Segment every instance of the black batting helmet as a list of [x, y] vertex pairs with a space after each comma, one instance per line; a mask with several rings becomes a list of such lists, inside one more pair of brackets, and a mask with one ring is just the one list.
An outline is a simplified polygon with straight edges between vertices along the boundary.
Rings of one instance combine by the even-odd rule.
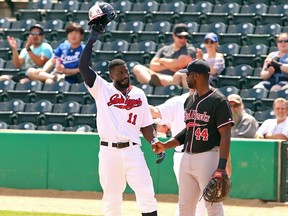
[[117, 14], [114, 8], [109, 4], [105, 2], [98, 2], [90, 8], [89, 11], [88, 16], [89, 14], [89, 20], [88, 25], [97, 24], [101, 24], [105, 27], [108, 23], [116, 18]]

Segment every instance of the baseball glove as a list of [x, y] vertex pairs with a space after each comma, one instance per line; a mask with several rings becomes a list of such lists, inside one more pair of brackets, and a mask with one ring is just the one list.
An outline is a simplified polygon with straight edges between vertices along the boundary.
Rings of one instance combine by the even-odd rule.
[[207, 185], [204, 190], [201, 198], [204, 197], [204, 200], [208, 202], [211, 202], [211, 205], [216, 202], [221, 202], [229, 195], [230, 189], [232, 185], [231, 181], [225, 171], [221, 172], [222, 171], [215, 171]]

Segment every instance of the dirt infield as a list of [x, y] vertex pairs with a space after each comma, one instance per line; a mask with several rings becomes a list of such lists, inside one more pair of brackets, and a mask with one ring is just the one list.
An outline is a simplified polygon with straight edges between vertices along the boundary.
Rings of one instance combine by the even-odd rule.
[[[58, 190], [20, 190], [0, 188], [0, 210], [10, 210], [34, 212], [42, 212], [75, 214], [99, 216], [101, 215], [101, 207], [102, 203], [101, 201], [102, 193], [94, 192], [56, 191]], [[288, 216], [288, 203], [265, 202], [258, 200], [227, 199], [224, 203], [225, 205], [225, 215], [230, 216]], [[156, 197], [158, 201], [159, 209], [159, 216], [174, 216], [174, 213], [177, 201], [177, 195], [157, 195]], [[125, 194], [124, 197], [123, 209], [122, 216], [132, 216], [141, 215], [136, 206], [134, 194]]]

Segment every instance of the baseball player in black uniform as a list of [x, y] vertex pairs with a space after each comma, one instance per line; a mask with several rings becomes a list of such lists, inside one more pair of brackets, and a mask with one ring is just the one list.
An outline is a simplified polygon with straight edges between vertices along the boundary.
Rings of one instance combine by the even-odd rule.
[[[180, 145], [184, 142], [185, 152], [180, 165], [179, 178], [179, 216], [195, 216], [196, 205], [198, 202], [205, 187], [215, 172], [225, 173], [226, 165], [229, 154], [230, 148], [231, 128], [234, 124], [230, 107], [226, 97], [217, 90], [209, 86], [209, 77], [210, 67], [205, 61], [199, 60], [194, 60], [186, 68], [180, 71], [187, 74], [187, 82], [189, 87], [196, 90], [194, 94], [189, 96], [185, 103], [185, 118], [186, 128], [164, 144], [158, 143], [153, 146], [153, 151], [159, 153], [167, 149]], [[224, 211], [222, 202], [212, 204], [204, 202], [209, 216], [224, 216]]]

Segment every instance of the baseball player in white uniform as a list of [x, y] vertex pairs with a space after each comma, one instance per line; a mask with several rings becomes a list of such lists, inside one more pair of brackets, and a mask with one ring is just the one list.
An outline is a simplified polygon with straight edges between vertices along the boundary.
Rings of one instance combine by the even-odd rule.
[[[165, 124], [170, 125], [171, 129], [172, 137], [180, 132], [185, 128], [184, 115], [184, 104], [189, 95], [195, 91], [191, 88], [190, 91], [186, 93], [179, 96], [175, 96], [169, 99], [164, 103], [155, 107], [150, 104], [150, 110], [152, 114], [152, 117], [156, 120], [158, 124]], [[183, 150], [184, 145], [175, 147], [173, 158], [173, 168], [176, 178], [178, 185], [179, 183], [179, 169], [182, 157], [184, 153], [184, 148]], [[203, 199], [197, 204], [196, 216], [202, 216], [206, 215], [206, 210]], [[178, 204], [176, 209], [175, 216], [179, 216]]]
[[90, 67], [89, 68], [93, 45], [102, 31], [98, 29], [96, 25], [92, 25], [92, 29], [88, 40], [79, 62], [79, 68], [87, 88], [96, 101], [97, 107], [97, 127], [100, 138], [99, 165], [99, 169], [100, 183], [103, 189], [103, 212], [105, 216], [121, 216], [121, 206], [123, 193], [127, 182], [135, 192], [137, 204], [141, 211], [143, 216], [157, 216], [157, 205], [152, 180], [143, 153], [140, 147], [142, 145], [139, 137], [140, 131], [148, 142], [155, 140], [153, 124], [154, 122], [151, 115], [146, 97], [142, 90], [130, 84], [129, 72], [126, 64], [123, 60], [117, 59], [112, 60], [109, 65], [109, 76], [113, 82], [109, 83], [101, 77]]

